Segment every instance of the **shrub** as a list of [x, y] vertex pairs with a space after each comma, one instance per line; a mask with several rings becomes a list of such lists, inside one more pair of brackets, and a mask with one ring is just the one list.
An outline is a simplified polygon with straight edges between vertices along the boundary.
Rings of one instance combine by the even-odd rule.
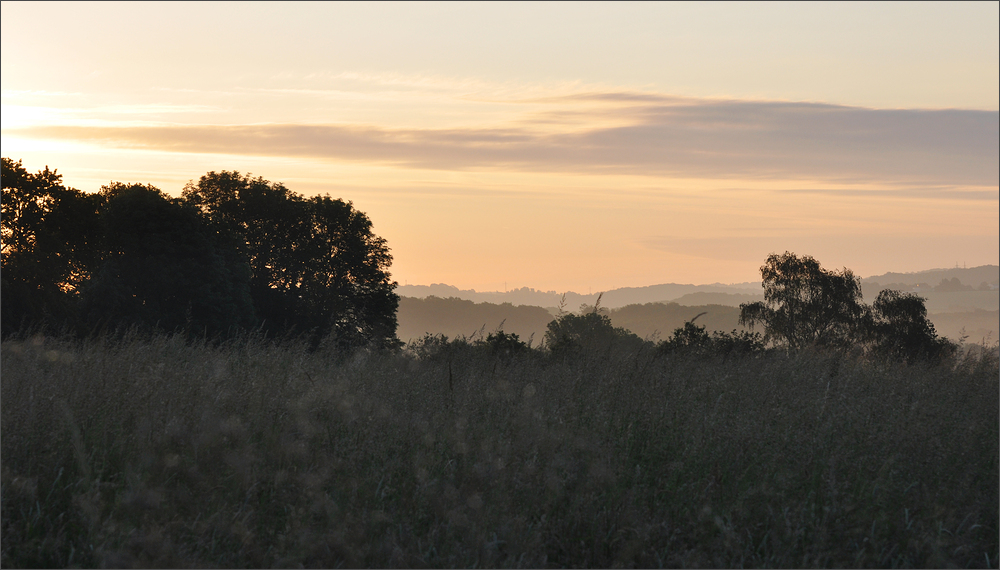
[[608, 316], [596, 310], [579, 315], [566, 314], [550, 322], [544, 337], [544, 343], [554, 357], [572, 357], [584, 354], [601, 354], [616, 350], [640, 350], [646, 343], [636, 335], [623, 328], [613, 326]]
[[661, 341], [657, 347], [657, 353], [661, 355], [689, 355], [702, 357], [713, 356], [724, 356], [733, 354], [744, 355], [762, 354], [766, 350], [762, 335], [751, 332], [734, 330], [730, 333], [715, 331], [710, 335], [704, 326], [695, 325], [693, 319], [685, 323], [684, 327], [675, 329], [671, 338]]

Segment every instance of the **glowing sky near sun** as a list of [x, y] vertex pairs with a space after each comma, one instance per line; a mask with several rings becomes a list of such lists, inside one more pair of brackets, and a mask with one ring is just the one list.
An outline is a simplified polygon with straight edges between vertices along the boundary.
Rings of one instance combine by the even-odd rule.
[[515, 287], [582, 292], [670, 282], [703, 283], [752, 281], [768, 252], [811, 254], [828, 267], [849, 267], [862, 275], [999, 262], [1000, 48], [998, 3], [708, 4], [640, 3], [2, 3], [2, 154], [35, 169], [58, 167], [68, 185], [92, 192], [111, 181], [152, 183], [172, 196], [210, 169], [251, 172], [304, 194], [331, 193], [367, 213], [394, 253], [393, 277], [403, 284], [445, 283], [484, 291]]

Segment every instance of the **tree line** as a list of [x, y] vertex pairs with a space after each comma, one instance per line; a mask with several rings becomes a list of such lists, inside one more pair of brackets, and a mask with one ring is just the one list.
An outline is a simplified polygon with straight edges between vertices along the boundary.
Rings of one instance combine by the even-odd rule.
[[[796, 351], [805, 349], [850, 353], [866, 357], [908, 362], [938, 362], [953, 355], [959, 347], [949, 339], [939, 337], [928, 319], [923, 297], [890, 289], [881, 290], [871, 306], [863, 302], [860, 279], [848, 269], [837, 271], [825, 270], [813, 257], [787, 253], [770, 255], [761, 269], [765, 301], [741, 304], [739, 323], [751, 330], [710, 333], [695, 321], [707, 313], [702, 312], [674, 330], [668, 338], [658, 342], [643, 339], [627, 329], [614, 326], [599, 298], [594, 306], [582, 305], [578, 314], [560, 310], [560, 315], [549, 323], [542, 344], [551, 357], [576, 359], [585, 355], [634, 354], [649, 350], [660, 356], [697, 356], [761, 355], [775, 351]], [[527, 352], [532, 347], [514, 334], [505, 333], [500, 328], [486, 335], [484, 330], [470, 338], [460, 337], [449, 341], [445, 335], [428, 335], [413, 344], [417, 356], [436, 358], [463, 350], [476, 350], [493, 355], [510, 356]]]
[[396, 336], [398, 297], [388, 271], [392, 258], [385, 240], [373, 233], [371, 220], [349, 202], [324, 196], [305, 198], [280, 184], [234, 172], [211, 172], [186, 185], [180, 198], [171, 198], [153, 186], [114, 182], [91, 194], [64, 186], [60, 175], [47, 167], [33, 175], [18, 161], [2, 158], [2, 335], [42, 323], [84, 334], [137, 327], [219, 338], [254, 328], [269, 336], [305, 335], [315, 344], [325, 340], [341, 347], [398, 347]]
[[[2, 246], [0, 327], [4, 336], [40, 323], [84, 334], [139, 328], [178, 331], [213, 339], [256, 329], [268, 336], [305, 335], [314, 347], [325, 341], [337, 347], [399, 348], [396, 314], [400, 302], [388, 270], [392, 260], [386, 241], [373, 233], [371, 221], [349, 202], [324, 196], [305, 198], [280, 184], [234, 172], [211, 172], [186, 185], [180, 198], [171, 198], [153, 186], [114, 182], [91, 194], [64, 186], [55, 169], [29, 173], [20, 162], [2, 158]], [[771, 254], [761, 268], [765, 301], [741, 304], [739, 322], [751, 330], [709, 334], [692, 319], [654, 347], [661, 353], [758, 353], [775, 348], [797, 350], [809, 347], [850, 351], [900, 360], [938, 360], [956, 351], [954, 343], [937, 336], [920, 296], [888, 289], [880, 292], [871, 307], [862, 301], [861, 280], [849, 270], [828, 271], [810, 256]], [[549, 323], [542, 344], [554, 356], [573, 356], [616, 349], [639, 351], [653, 344], [613, 324], [598, 302], [576, 314], [564, 312]], [[471, 343], [497, 354], [517, 354], [529, 346], [516, 335], [498, 330]], [[440, 335], [422, 340], [424, 353], [449, 343]]]

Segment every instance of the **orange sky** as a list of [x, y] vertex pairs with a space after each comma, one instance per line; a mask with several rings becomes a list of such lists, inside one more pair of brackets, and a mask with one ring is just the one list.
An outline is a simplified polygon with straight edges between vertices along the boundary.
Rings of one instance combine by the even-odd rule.
[[252, 172], [304, 194], [329, 193], [352, 201], [371, 218], [394, 253], [393, 277], [403, 284], [446, 283], [482, 291], [516, 287], [582, 292], [669, 282], [703, 283], [752, 281], [768, 252], [811, 254], [828, 267], [849, 267], [862, 275], [998, 262], [998, 154], [998, 4], [430, 4], [102, 4], [2, 3], [2, 153], [34, 170], [53, 165], [69, 185], [91, 192], [112, 180], [151, 183], [172, 195], [209, 170]]

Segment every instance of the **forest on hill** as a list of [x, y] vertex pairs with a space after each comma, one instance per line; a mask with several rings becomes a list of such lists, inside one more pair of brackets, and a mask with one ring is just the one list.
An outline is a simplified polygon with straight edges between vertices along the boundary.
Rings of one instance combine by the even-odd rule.
[[[708, 284], [702, 285], [669, 283], [639, 287], [629, 287], [589, 293], [542, 291], [528, 287], [514, 288], [503, 292], [466, 290], [447, 284], [417, 285], [400, 285], [396, 292], [403, 297], [424, 298], [431, 296], [442, 298], [456, 298], [482, 303], [523, 305], [555, 307], [564, 300], [567, 307], [593, 305], [599, 294], [603, 305], [610, 309], [622, 307], [626, 305], [671, 301], [690, 306], [714, 304], [737, 306], [742, 303], [761, 300], [763, 291], [759, 281], [733, 284]], [[1000, 287], [1000, 265], [987, 265], [971, 268], [936, 269], [912, 273], [888, 273], [861, 279], [865, 298], [874, 299], [882, 289], [894, 289], [923, 294], [968, 291], [997, 291]], [[981, 309], [996, 310], [996, 306], [989, 306], [992, 295], [971, 295], [968, 300], [959, 304], [967, 310]], [[949, 306], [946, 300], [941, 303], [945, 307]]]
[[951, 283], [958, 282], [961, 289], [976, 290], [997, 290], [1000, 286], [1000, 265], [984, 265], [970, 268], [960, 267], [941, 269], [933, 269], [908, 273], [889, 272], [885, 274], [867, 277], [862, 280], [862, 285], [873, 284], [879, 284], [883, 287], [889, 287], [893, 285], [914, 286], [914, 285], [939, 286], [942, 282]]

